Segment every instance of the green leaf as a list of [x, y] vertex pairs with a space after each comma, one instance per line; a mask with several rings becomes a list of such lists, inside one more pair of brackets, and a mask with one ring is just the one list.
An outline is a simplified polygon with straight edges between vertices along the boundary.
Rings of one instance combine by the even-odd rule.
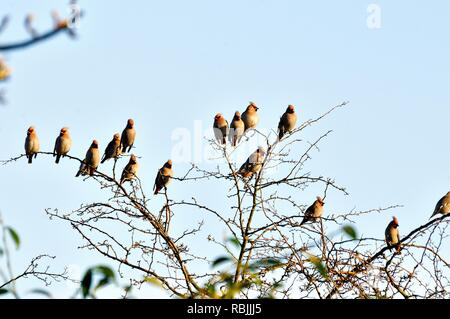
[[92, 269], [89, 269], [85, 274], [82, 280], [81, 285], [82, 290], [83, 298], [85, 298], [89, 295], [92, 282]]
[[0, 295], [6, 294], [10, 292], [10, 291], [6, 289], [2, 289], [1, 287], [0, 291]]
[[144, 281], [157, 286], [162, 287], [163, 284], [162, 283], [158, 278], [150, 276], [148, 276], [144, 278]]
[[320, 263], [315, 264], [316, 267], [322, 277], [326, 279], [328, 278], [328, 271], [324, 264], [322, 262], [318, 262]]
[[233, 275], [232, 275], [228, 273], [225, 272], [220, 274], [220, 280], [223, 282], [227, 283], [229, 285], [233, 283]]
[[224, 256], [220, 257], [213, 261], [212, 266], [213, 267], [215, 267], [226, 262], [231, 260], [231, 258], [227, 256]]
[[357, 234], [356, 230], [353, 226], [347, 225], [342, 228], [342, 229], [349, 237], [353, 239], [357, 239]]
[[211, 284], [207, 284], [206, 289], [207, 292], [209, 296], [214, 296], [216, 293], [216, 289], [215, 285]]
[[96, 291], [101, 288], [107, 285], [112, 281], [109, 280], [111, 279], [107, 277], [103, 277], [97, 284], [95, 288], [94, 287], [94, 291]]
[[45, 296], [50, 299], [52, 299], [52, 296], [50, 292], [46, 290], [37, 288], [38, 289], [34, 289], [28, 292], [30, 293], [39, 294]]
[[239, 240], [235, 237], [231, 237], [228, 239], [228, 243], [229, 242], [235, 246], [235, 247], [240, 249], [241, 248], [241, 244]]
[[98, 273], [103, 274], [104, 277], [113, 280], [115, 280], [115, 274], [113, 270], [110, 267], [106, 266], [98, 266], [94, 268], [94, 271]]
[[328, 271], [326, 267], [320, 259], [321, 258], [315, 257], [317, 256], [310, 255], [309, 260], [312, 263], [323, 278], [328, 279]]
[[18, 234], [13, 228], [9, 227], [5, 228], [7, 229], [10, 235], [16, 246], [16, 249], [18, 249], [20, 245], [20, 238]]

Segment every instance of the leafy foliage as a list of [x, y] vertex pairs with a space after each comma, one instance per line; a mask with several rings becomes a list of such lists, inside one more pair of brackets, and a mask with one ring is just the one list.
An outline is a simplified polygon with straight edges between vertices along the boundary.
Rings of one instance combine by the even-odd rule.
[[96, 298], [96, 293], [99, 289], [108, 285], [116, 282], [115, 272], [109, 267], [104, 265], [100, 265], [98, 266], [92, 267], [87, 270], [84, 275], [80, 285], [82, 296], [84, 298], [93, 297], [91, 298]]

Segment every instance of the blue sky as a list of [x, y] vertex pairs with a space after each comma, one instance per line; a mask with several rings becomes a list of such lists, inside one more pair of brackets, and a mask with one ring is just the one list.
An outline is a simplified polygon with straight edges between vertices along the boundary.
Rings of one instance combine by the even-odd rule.
[[[64, 35], [26, 50], [3, 55], [13, 70], [13, 76], [6, 84], [8, 104], [0, 107], [0, 160], [21, 154], [28, 125], [35, 124], [43, 149], [51, 151], [60, 127], [69, 126], [74, 142], [71, 154], [82, 157], [93, 138], [98, 138], [102, 151], [114, 133], [122, 130], [128, 118], [135, 118], [138, 133], [135, 152], [142, 157], [140, 175], [149, 191], [152, 186], [156, 170], [168, 159], [175, 144], [171, 137], [175, 128], [194, 129], [195, 121], [201, 121], [204, 130], [210, 127], [215, 113], [222, 112], [229, 120], [236, 109], [243, 111], [249, 100], [260, 105], [261, 127], [274, 127], [288, 104], [296, 105], [300, 122], [315, 116], [347, 99], [351, 103], [304, 134], [309, 141], [328, 129], [334, 130], [308, 167], [315, 173], [333, 177], [351, 193], [347, 198], [331, 193], [326, 207], [331, 211], [362, 210], [400, 204], [404, 207], [383, 215], [366, 216], [357, 227], [364, 234], [382, 238], [385, 226], [393, 214], [397, 215], [404, 234], [429, 218], [437, 200], [450, 189], [448, 134], [450, 65], [450, 44], [447, 40], [450, 23], [447, 16], [450, 4], [444, 1], [362, 1], [270, 1], [266, 0], [228, 1], [109, 1], [79, 1], [86, 14], [80, 23], [79, 36], [74, 42]], [[6, 222], [19, 230], [24, 246], [14, 257], [17, 272], [35, 254], [46, 252], [58, 256], [53, 266], [78, 265], [82, 271], [88, 266], [104, 262], [102, 256], [75, 248], [83, 243], [69, 225], [47, 219], [44, 208], [74, 209], [82, 202], [102, 196], [92, 183], [74, 179], [76, 164], [64, 160], [56, 167], [48, 158], [39, 157], [30, 167], [25, 160], [0, 168], [0, 209]], [[52, 23], [48, 12], [56, 8], [63, 14], [68, 8], [60, 1], [24, 1], [3, 0], [0, 14], [11, 14], [10, 27], [0, 35], [1, 44], [26, 37], [22, 25], [23, 17], [29, 12], [35, 13], [37, 29], [44, 30]], [[375, 2], [381, 10], [381, 29], [367, 28], [367, 6]], [[191, 189], [174, 183], [171, 188], [177, 197], [189, 196]], [[58, 296], [68, 296], [70, 292], [65, 285], [55, 285]], [[209, 193], [205, 200], [210, 203], [220, 203], [220, 194]], [[189, 165], [180, 163], [174, 169], [184, 173]], [[207, 193], [209, 189], [201, 186], [196, 191], [201, 194]], [[144, 289], [138, 295], [153, 296], [152, 292]], [[187, 216], [177, 216], [180, 225]]]

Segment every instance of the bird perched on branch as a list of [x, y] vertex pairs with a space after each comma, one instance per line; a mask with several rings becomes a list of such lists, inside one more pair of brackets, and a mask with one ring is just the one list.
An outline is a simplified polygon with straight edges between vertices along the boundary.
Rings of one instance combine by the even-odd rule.
[[233, 147], [236, 147], [243, 135], [245, 130], [245, 125], [242, 119], [241, 120], [241, 116], [240, 112], [236, 111], [230, 125], [229, 138], [229, 140]]
[[29, 164], [32, 164], [32, 159], [37, 157], [37, 154], [40, 150], [40, 146], [38, 137], [35, 128], [32, 126], [28, 128], [27, 132], [27, 136], [25, 142], [25, 153]]
[[130, 151], [134, 144], [136, 133], [134, 126], [134, 120], [132, 119], [128, 119], [127, 124], [127, 125], [123, 131], [121, 136], [122, 152], [123, 153], [130, 152]]
[[214, 119], [213, 128], [216, 140], [217, 140], [219, 144], [224, 145], [226, 144], [227, 137], [229, 132], [228, 122], [227, 121], [223, 116], [223, 115], [219, 113], [215, 115]]
[[253, 174], [257, 173], [261, 170], [264, 159], [266, 154], [266, 150], [262, 147], [259, 147], [255, 152], [251, 154], [244, 164], [243, 163], [238, 172], [242, 177], [247, 178], [248, 178], [254, 175]]
[[400, 238], [399, 229], [398, 231], [399, 224], [398, 219], [394, 216], [392, 220], [388, 225], [385, 231], [385, 240], [389, 249], [395, 248], [397, 254], [400, 254], [401, 249]]
[[119, 133], [115, 133], [113, 137], [112, 141], [110, 141], [106, 148], [101, 162], [102, 164], [107, 160], [111, 159], [112, 158], [116, 159], [121, 153], [121, 142]]
[[100, 160], [99, 144], [98, 144], [97, 140], [93, 140], [92, 144], [91, 145], [86, 153], [85, 158], [82, 162], [78, 171], [76, 175], [76, 177], [83, 175], [83, 176], [88, 175], [93, 176], [93, 175], [95, 171], [98, 167]]
[[281, 140], [283, 136], [287, 133], [289, 133], [295, 128], [297, 120], [297, 116], [295, 112], [294, 107], [293, 105], [289, 105], [286, 110], [285, 112], [280, 119], [278, 126], [279, 140]]
[[256, 128], [257, 125], [259, 121], [259, 116], [257, 112], [259, 108], [258, 108], [254, 102], [249, 102], [251, 103], [247, 106], [246, 111], [244, 111], [241, 117], [243, 122], [244, 122], [245, 127], [245, 131]]
[[438, 214], [446, 215], [450, 213], [450, 192], [448, 192], [445, 196], [440, 199], [437, 203], [434, 211], [430, 218], [430, 219], [434, 216]]
[[307, 208], [305, 212], [304, 217], [300, 225], [302, 225], [310, 221], [317, 221], [322, 216], [324, 208], [323, 207], [325, 203], [324, 202], [320, 196], [315, 197], [317, 198], [311, 206]]
[[55, 163], [58, 164], [60, 160], [61, 156], [66, 156], [67, 154], [70, 150], [72, 143], [68, 128], [67, 127], [63, 127], [60, 131], [60, 135], [57, 137], [54, 148], [53, 152], [53, 156], [56, 157]]
[[137, 162], [137, 157], [133, 154], [132, 154], [128, 163], [123, 170], [121, 177], [120, 184], [122, 184], [126, 181], [130, 181], [137, 177], [137, 173], [139, 168], [139, 166]]
[[173, 176], [172, 161], [169, 159], [163, 166], [163, 167], [159, 169], [157, 175], [155, 179], [154, 190], [154, 195], [156, 195], [164, 188], [166, 189], [170, 182]]

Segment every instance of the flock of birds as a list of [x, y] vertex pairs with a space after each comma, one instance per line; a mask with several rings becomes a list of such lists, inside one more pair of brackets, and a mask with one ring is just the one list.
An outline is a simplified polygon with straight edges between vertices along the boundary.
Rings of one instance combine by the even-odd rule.
[[[398, 228], [399, 224], [398, 218], [394, 216], [391, 221], [388, 225], [385, 231], [385, 240], [387, 244], [390, 249], [395, 248], [397, 253], [400, 253], [401, 249], [400, 236]], [[432, 214], [430, 217], [430, 219], [439, 214], [446, 215], [450, 213], [450, 191], [445, 195], [438, 201]]]
[[[119, 133], [115, 133], [112, 140], [108, 144], [104, 152], [102, 157], [100, 156], [99, 145], [98, 141], [94, 139], [86, 153], [85, 158], [83, 159], [75, 177], [88, 175], [93, 176], [99, 165], [111, 159], [117, 160], [120, 155], [130, 152], [134, 144], [136, 133], [134, 119], [128, 119], [127, 124], [121, 135]], [[56, 157], [55, 163], [58, 164], [61, 158], [66, 156], [70, 151], [72, 144], [72, 140], [67, 127], [63, 127], [60, 131], [59, 135], [56, 139], [53, 151], [53, 156]], [[36, 158], [40, 150], [40, 143], [35, 128], [32, 126], [28, 128], [27, 135], [25, 142], [25, 153], [29, 164], [32, 164], [33, 158]], [[155, 195], [168, 185], [173, 176], [172, 161], [168, 160], [159, 170], [155, 180], [154, 191]], [[131, 154], [129, 162], [124, 168], [121, 175], [120, 184], [134, 179], [137, 175], [139, 167], [136, 155]]]
[[[112, 140], [108, 144], [101, 158], [98, 140], [93, 140], [75, 176], [84, 176], [88, 175], [92, 176], [97, 169], [99, 165], [110, 159], [116, 160], [121, 155], [130, 152], [134, 145], [136, 134], [134, 119], [128, 119], [126, 127], [121, 134], [115, 133]], [[234, 148], [241, 140], [245, 132], [251, 129], [255, 129], [259, 121], [258, 108], [252, 101], [242, 115], [236, 111], [230, 126], [224, 117], [219, 113], [214, 118], [213, 128], [217, 142], [221, 145], [227, 144], [228, 139]], [[262, 147], [258, 147], [256, 151], [250, 155], [246, 162], [242, 165], [238, 172], [243, 177], [248, 178], [261, 170], [266, 150]], [[59, 163], [60, 159], [68, 154], [72, 145], [72, 140], [67, 127], [63, 127], [60, 131], [59, 135], [56, 139], [52, 156], [56, 157], [55, 163]], [[27, 135], [25, 142], [25, 154], [30, 165], [40, 151], [40, 144], [35, 128], [32, 126], [28, 128]], [[159, 193], [163, 188], [166, 189], [173, 176], [172, 162], [170, 159], [159, 169], [155, 179], [154, 190], [155, 195]], [[286, 111], [281, 118], [278, 126], [279, 140], [287, 133], [292, 131], [296, 125], [297, 117], [293, 105], [289, 105]], [[136, 156], [131, 153], [130, 160], [123, 170], [121, 175], [120, 184], [134, 179], [137, 175], [139, 167]]]
[[[133, 119], [128, 119], [127, 124], [121, 135], [116, 133], [105, 149], [101, 159], [98, 140], [93, 140], [77, 172], [76, 177], [80, 176], [93, 175], [99, 165], [110, 159], [116, 160], [120, 155], [131, 151], [135, 141], [136, 133]], [[226, 145], [228, 140], [235, 148], [248, 130], [255, 129], [259, 122], [258, 107], [251, 101], [241, 116], [240, 112], [236, 111], [230, 125], [221, 113], [215, 114], [213, 125], [214, 135], [219, 145]], [[267, 151], [261, 145], [246, 161], [240, 168], [237, 173], [245, 178], [249, 178], [260, 171]], [[289, 105], [281, 117], [278, 126], [278, 139], [281, 140], [285, 134], [292, 132], [296, 128], [297, 116], [293, 105]], [[56, 163], [70, 151], [72, 143], [68, 128], [63, 127], [55, 142], [53, 153]], [[166, 189], [173, 176], [172, 162], [170, 159], [158, 170], [154, 185], [154, 194], [157, 195], [162, 189]], [[395, 248], [398, 254], [401, 250], [398, 218], [394, 216], [385, 231], [385, 241], [390, 249]], [[31, 126], [28, 130], [25, 142], [25, 152], [30, 164], [40, 151], [40, 145], [35, 128]], [[311, 221], [319, 221], [323, 213], [324, 202], [319, 195], [314, 202], [305, 212], [301, 225]], [[139, 167], [136, 156], [131, 153], [130, 159], [121, 174], [120, 184], [134, 179], [137, 175]], [[440, 214], [446, 215], [450, 213], [450, 191], [439, 200], [431, 217]]]

